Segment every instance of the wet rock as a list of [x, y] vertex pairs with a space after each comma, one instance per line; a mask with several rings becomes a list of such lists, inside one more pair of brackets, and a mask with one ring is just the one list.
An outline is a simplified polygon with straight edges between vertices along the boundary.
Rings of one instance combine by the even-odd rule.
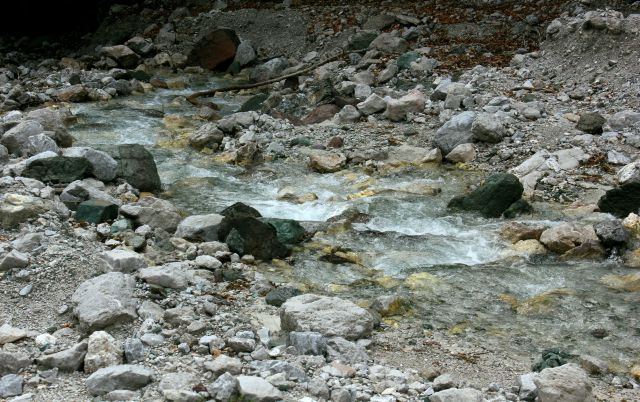
[[232, 29], [214, 29], [207, 32], [202, 33], [195, 41], [193, 48], [187, 54], [187, 59], [186, 63], [189, 65], [196, 65], [211, 70], [223, 70], [227, 68], [235, 58], [238, 47], [240, 44], [240, 40]]
[[251, 80], [257, 82], [261, 82], [266, 81], [279, 76], [283, 74], [284, 70], [289, 66], [288, 60], [283, 57], [279, 57], [270, 60], [263, 64], [256, 66], [253, 70], [250, 75]]
[[217, 401], [225, 401], [230, 400], [237, 395], [239, 390], [239, 386], [238, 381], [236, 377], [229, 373], [224, 373], [215, 380], [207, 389], [208, 392], [211, 397], [212, 398]]
[[318, 150], [315, 150], [310, 154], [308, 166], [312, 169], [320, 173], [330, 173], [342, 170], [346, 164], [346, 158], [344, 154]]
[[143, 366], [137, 365], [117, 365], [100, 369], [88, 377], [85, 384], [89, 392], [93, 395], [102, 395], [115, 390], [137, 390], [147, 385], [152, 381], [153, 371]]
[[149, 225], [152, 228], [160, 228], [170, 233], [174, 233], [182, 219], [178, 209], [174, 205], [167, 201], [153, 197], [143, 197], [136, 203], [124, 205], [120, 209], [121, 215], [134, 221], [135, 226]]
[[603, 130], [603, 126], [606, 120], [599, 113], [595, 112], [588, 112], [580, 115], [580, 118], [576, 126], [578, 130], [591, 134], [602, 134]]
[[8, 192], [0, 202], [0, 221], [3, 227], [8, 228], [13, 227], [28, 220], [36, 217], [47, 209], [45, 204], [40, 198], [10, 193]]
[[118, 205], [115, 204], [109, 201], [101, 200], [88, 200], [80, 203], [78, 206], [75, 217], [76, 221], [87, 222], [97, 224], [116, 219], [118, 215]]
[[83, 363], [87, 350], [87, 342], [83, 341], [68, 349], [55, 353], [41, 356], [41, 357], [35, 360], [40, 368], [56, 368], [62, 371], [66, 371], [71, 372], [79, 370]]
[[89, 336], [88, 343], [87, 352], [84, 358], [84, 372], [88, 374], [92, 373], [98, 370], [98, 369], [122, 363], [122, 348], [118, 345], [116, 340], [109, 333], [102, 331], [96, 331]]
[[435, 393], [429, 397], [430, 402], [482, 402], [483, 400], [482, 392], [478, 390], [470, 388], [463, 388], [459, 389], [455, 388], [441, 391]]
[[523, 191], [522, 185], [515, 175], [504, 173], [498, 173], [490, 176], [475, 190], [469, 194], [455, 197], [448, 204], [448, 208], [460, 209], [470, 211], [476, 211], [487, 217], [500, 217], [504, 211], [521, 198]]
[[507, 133], [505, 128], [501, 120], [492, 114], [484, 113], [478, 113], [470, 128], [473, 135], [473, 139], [478, 142], [497, 143], [503, 140]]
[[467, 163], [473, 161], [476, 157], [476, 152], [475, 148], [473, 144], [468, 143], [466, 144], [460, 144], [455, 147], [452, 151], [445, 156], [445, 159], [453, 163]]
[[592, 393], [592, 386], [586, 373], [576, 365], [571, 363], [559, 367], [543, 369], [540, 373], [534, 380], [538, 390], [538, 402], [587, 402], [594, 401]]
[[449, 153], [457, 146], [461, 144], [474, 142], [474, 135], [471, 129], [476, 118], [476, 113], [471, 111], [466, 111], [454, 116], [439, 129], [438, 129], [434, 140], [435, 144], [445, 155]]
[[592, 226], [587, 225], [583, 226], [572, 222], [565, 222], [545, 230], [540, 237], [540, 242], [552, 251], [559, 253], [564, 253], [584, 243], [591, 242], [600, 243]]
[[381, 33], [371, 42], [369, 48], [376, 49], [384, 53], [392, 54], [403, 53], [407, 51], [409, 47], [408, 42], [402, 38], [397, 36], [392, 33]]
[[274, 227], [276, 230], [278, 239], [281, 243], [290, 245], [297, 244], [303, 241], [306, 234], [304, 227], [294, 220], [274, 218], [260, 218], [260, 221], [267, 223]]
[[629, 238], [629, 233], [623, 225], [621, 220], [616, 219], [614, 220], [609, 220], [596, 223], [594, 227], [595, 232], [602, 245], [607, 248], [615, 247], [624, 245]]
[[207, 123], [202, 126], [189, 137], [189, 145], [196, 149], [200, 149], [207, 148], [215, 150], [221, 143], [224, 137], [224, 133], [218, 129], [217, 125], [213, 123]]
[[265, 380], [259, 377], [242, 375], [237, 377], [239, 393], [241, 397], [258, 402], [273, 402], [281, 400], [282, 396], [281, 392]]
[[122, 249], [115, 249], [100, 254], [100, 256], [106, 263], [109, 271], [128, 273], [134, 272], [140, 269], [147, 267], [147, 264], [143, 256], [135, 252]]
[[173, 289], [185, 289], [188, 285], [192, 277], [192, 276], [188, 271], [188, 263], [178, 262], [171, 263], [168, 263], [161, 266], [157, 266], [141, 269], [138, 271], [137, 276], [141, 279], [152, 285], [160, 286]]
[[625, 111], [618, 112], [609, 118], [608, 123], [611, 128], [615, 130], [623, 130], [634, 126], [640, 123], [640, 112], [636, 112], [631, 110], [623, 110]]
[[89, 100], [89, 92], [85, 86], [81, 84], [77, 84], [66, 87], [60, 89], [54, 92], [53, 96], [57, 99], [62, 102], [84, 102]]
[[116, 177], [118, 164], [115, 159], [114, 159], [106, 153], [87, 147], [71, 147], [63, 150], [63, 156], [68, 157], [83, 158], [87, 160], [91, 166], [91, 174], [96, 178], [104, 182], [108, 182], [113, 180]]
[[24, 382], [23, 377], [15, 374], [8, 374], [0, 378], [0, 398], [6, 398], [23, 394], [23, 388]]
[[538, 240], [542, 233], [549, 227], [542, 225], [528, 224], [517, 222], [508, 222], [501, 228], [500, 235], [513, 243], [524, 240]]
[[[228, 231], [224, 241], [228, 244], [230, 250], [241, 255], [249, 254], [259, 259], [265, 260], [269, 260], [273, 258], [282, 258], [288, 255], [290, 251], [278, 240], [276, 229], [271, 225], [252, 217], [245, 217], [243, 218], [233, 218], [223, 221], [225, 231]], [[219, 236], [222, 234], [219, 230]]]
[[75, 306], [74, 312], [77, 316], [82, 328], [88, 331], [98, 330], [113, 324], [126, 322], [136, 318], [135, 301], [133, 294], [135, 286], [135, 281], [133, 277], [119, 272], [111, 272], [90, 279], [82, 283], [73, 294], [71, 299]]
[[307, 331], [318, 332], [326, 336], [339, 336], [352, 340], [369, 336], [374, 327], [374, 320], [370, 313], [349, 301], [338, 298], [321, 296], [310, 294], [292, 297], [282, 305], [280, 314], [282, 328], [287, 331]]
[[125, 181], [141, 191], [154, 191], [161, 190], [161, 184], [154, 159], [150, 152], [143, 146], [139, 144], [121, 144], [123, 145], [105, 147], [102, 149], [118, 162], [117, 177], [122, 177]]
[[602, 196], [598, 202], [598, 206], [601, 212], [608, 212], [619, 218], [624, 218], [630, 213], [637, 213], [640, 208], [640, 183], [631, 182], [609, 190]]
[[392, 121], [401, 121], [406, 119], [408, 113], [423, 113], [426, 100], [425, 96], [421, 91], [413, 90], [406, 95], [398, 99], [393, 99], [389, 97], [385, 97], [384, 99], [386, 103], [386, 109], [382, 116]]
[[27, 147], [29, 138], [35, 136], [44, 132], [44, 127], [38, 122], [34, 120], [26, 120], [21, 122], [4, 133], [0, 138], [0, 143], [6, 147], [9, 153], [18, 155]]
[[30, 162], [22, 173], [24, 177], [34, 178], [43, 182], [60, 183], [70, 183], [76, 180], [82, 179], [91, 175], [92, 168], [89, 162], [83, 158], [59, 156], [37, 159]]
[[124, 45], [116, 45], [114, 46], [109, 46], [101, 48], [101, 53], [109, 57], [118, 63], [120, 67], [129, 69], [130, 68], [135, 68], [140, 61], [140, 57], [132, 50], [128, 47]]
[[277, 307], [279, 307], [290, 298], [300, 295], [301, 293], [298, 289], [290, 287], [283, 286], [272, 290], [267, 294], [265, 298], [265, 302], [270, 305]]
[[178, 225], [175, 236], [178, 237], [193, 241], [218, 241], [218, 231], [224, 216], [217, 214], [208, 214], [206, 215], [193, 215], [186, 218]]

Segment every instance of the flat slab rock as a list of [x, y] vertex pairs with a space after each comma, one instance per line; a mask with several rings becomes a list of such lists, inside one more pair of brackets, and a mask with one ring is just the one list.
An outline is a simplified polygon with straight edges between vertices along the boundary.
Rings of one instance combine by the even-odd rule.
[[369, 312], [353, 303], [336, 297], [329, 297], [310, 294], [292, 297], [282, 305], [280, 317], [282, 328], [287, 331], [309, 332], [318, 332], [328, 337], [339, 336], [351, 340], [355, 340], [370, 336], [374, 326], [374, 318]]
[[278, 401], [283, 398], [281, 392], [267, 381], [261, 377], [249, 376], [237, 376], [240, 395], [248, 400], [262, 402]]
[[86, 382], [86, 386], [89, 392], [93, 395], [103, 395], [115, 390], [137, 390], [152, 382], [153, 370], [140, 365], [133, 365], [125, 364], [123, 365], [117, 365], [100, 369], [87, 378]]

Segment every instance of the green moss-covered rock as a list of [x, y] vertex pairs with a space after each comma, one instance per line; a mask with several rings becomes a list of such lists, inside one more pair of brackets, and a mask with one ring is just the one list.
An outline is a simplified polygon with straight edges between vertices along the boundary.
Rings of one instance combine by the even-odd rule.
[[523, 187], [519, 180], [515, 175], [504, 173], [497, 173], [488, 177], [483, 184], [469, 194], [455, 197], [449, 202], [448, 207], [454, 209], [479, 212], [486, 217], [500, 217], [512, 204], [521, 199], [523, 191]]
[[278, 240], [284, 244], [297, 244], [303, 241], [305, 236], [306, 231], [297, 221], [288, 219], [268, 218], [261, 218], [260, 220], [271, 225], [276, 229]]
[[108, 201], [91, 199], [80, 203], [76, 212], [76, 220], [97, 224], [100, 223], [117, 218], [118, 214], [118, 206]]

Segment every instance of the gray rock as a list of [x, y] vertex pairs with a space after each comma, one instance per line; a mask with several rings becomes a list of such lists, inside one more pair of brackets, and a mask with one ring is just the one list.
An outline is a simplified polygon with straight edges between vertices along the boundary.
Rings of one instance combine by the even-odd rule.
[[36, 217], [41, 213], [48, 209], [43, 200], [37, 197], [9, 193], [4, 195], [4, 197], [0, 202], [0, 223], [2, 227], [7, 228], [15, 226], [28, 220]]
[[136, 53], [142, 56], [148, 56], [152, 54], [155, 49], [153, 42], [149, 39], [144, 38], [140, 36], [135, 36], [128, 40], [124, 45], [128, 47]]
[[334, 121], [338, 124], [350, 123], [354, 123], [360, 119], [361, 115], [357, 108], [352, 105], [345, 105], [334, 117]]
[[4, 164], [8, 162], [10, 158], [9, 157], [9, 152], [7, 148], [4, 145], [0, 144], [0, 165]]
[[145, 197], [135, 203], [125, 205], [120, 208], [120, 213], [125, 217], [133, 220], [137, 226], [147, 225], [153, 228], [160, 228], [170, 233], [174, 233], [182, 218], [177, 208], [170, 202], [153, 197]]
[[640, 183], [640, 161], [636, 161], [628, 164], [622, 167], [618, 172], [616, 176], [617, 180], [620, 185], [635, 183]]
[[16, 268], [24, 268], [28, 266], [30, 259], [28, 255], [20, 252], [16, 250], [12, 250], [0, 259], [0, 272], [8, 271], [8, 270]]
[[283, 57], [279, 57], [270, 60], [265, 63], [258, 66], [254, 68], [250, 75], [251, 80], [258, 82], [262, 82], [280, 76], [283, 72], [289, 65], [287, 59]]
[[198, 394], [191, 389], [198, 383], [198, 379], [191, 373], [179, 372], [171, 373], [164, 374], [158, 386], [158, 387], [167, 400], [176, 401], [195, 401], [199, 400]]
[[242, 375], [237, 377], [239, 394], [246, 399], [258, 402], [273, 402], [281, 400], [283, 397], [280, 391], [265, 380], [259, 377]]
[[478, 390], [470, 388], [463, 388], [461, 389], [449, 389], [434, 393], [434, 394], [429, 397], [430, 402], [482, 402], [483, 400], [482, 392]]
[[347, 340], [341, 337], [328, 338], [327, 345], [327, 360], [332, 361], [340, 361], [347, 364], [365, 363], [370, 359], [365, 349], [361, 346], [353, 342]]
[[44, 127], [39, 122], [32, 120], [24, 120], [0, 136], [0, 143], [6, 147], [9, 153], [19, 155], [27, 146], [29, 137], [44, 133]]
[[294, 332], [296, 331], [288, 333], [286, 345], [294, 348], [298, 354], [305, 355], [324, 355], [327, 351], [327, 340], [323, 335], [317, 332]]
[[340, 336], [352, 340], [369, 336], [373, 330], [374, 320], [370, 313], [349, 301], [334, 297], [329, 297], [310, 294], [292, 297], [282, 305], [280, 314], [282, 328], [287, 331], [305, 331], [318, 332], [326, 336]]
[[84, 359], [84, 372], [88, 374], [92, 373], [98, 370], [98, 369], [122, 363], [122, 349], [115, 339], [111, 335], [104, 331], [96, 331], [89, 336], [88, 341], [87, 353]]
[[242, 363], [240, 359], [227, 356], [228, 355], [220, 355], [214, 360], [210, 362], [205, 362], [204, 367], [215, 375], [218, 376], [226, 372], [231, 373], [229, 374], [237, 375], [242, 373]]
[[624, 245], [629, 238], [629, 234], [622, 224], [622, 221], [618, 219], [608, 220], [599, 222], [593, 225], [595, 232], [603, 246], [607, 248]]
[[591, 134], [602, 134], [603, 130], [603, 126], [606, 121], [603, 116], [596, 112], [588, 112], [586, 113], [582, 113], [576, 126], [578, 130]]
[[216, 150], [222, 142], [224, 137], [224, 133], [218, 128], [217, 124], [213, 123], [206, 123], [193, 133], [189, 137], [189, 145], [194, 148], [197, 149], [207, 148]]
[[37, 250], [41, 248], [44, 242], [45, 237], [43, 233], [29, 233], [22, 236], [11, 242], [12, 247], [17, 250], [24, 253], [33, 253]]
[[215, 270], [221, 267], [223, 265], [222, 264], [219, 260], [214, 257], [207, 255], [203, 255], [196, 257], [195, 261], [194, 261], [197, 266], [200, 267], [210, 270]]
[[82, 366], [87, 350], [88, 345], [86, 341], [83, 341], [68, 349], [55, 353], [42, 356], [36, 360], [37, 365], [42, 368], [56, 368], [62, 371], [72, 372], [77, 370]]
[[156, 285], [174, 289], [185, 289], [192, 278], [192, 276], [188, 271], [189, 266], [188, 263], [175, 262], [173, 263], [169, 263], [162, 266], [158, 266], [141, 269], [138, 271], [137, 276], [141, 279], [152, 285]]
[[161, 190], [162, 186], [154, 159], [151, 153], [143, 146], [139, 144], [124, 144], [116, 146], [109, 146], [101, 147], [101, 149], [110, 155], [118, 164], [117, 177], [121, 177], [128, 183], [141, 191], [149, 191], [151, 192]]
[[388, 96], [384, 98], [386, 105], [386, 109], [382, 116], [392, 121], [404, 121], [409, 113], [423, 113], [424, 111], [426, 99], [424, 94], [417, 90], [412, 90], [407, 94], [398, 99], [394, 99]]
[[377, 79], [379, 85], [387, 82], [393, 78], [398, 73], [399, 69], [398, 65], [394, 62], [388, 65], [385, 69], [381, 71]]
[[86, 386], [89, 392], [93, 395], [102, 395], [115, 390], [137, 390], [147, 385], [152, 381], [153, 371], [143, 366], [137, 365], [118, 365], [100, 369], [87, 378], [86, 382]]
[[288, 362], [283, 360], [267, 360], [265, 361], [254, 361], [250, 363], [251, 369], [261, 373], [265, 373], [268, 375], [284, 374], [284, 376], [287, 381], [307, 381], [307, 376], [303, 367], [297, 364]]
[[235, 336], [237, 337], [232, 337], [226, 340], [226, 346], [239, 353], [242, 352], [251, 352], [255, 350], [256, 345], [256, 341], [253, 339], [241, 337]]
[[63, 156], [83, 158], [87, 160], [91, 166], [91, 171], [94, 177], [104, 182], [109, 182], [116, 178], [118, 167], [118, 162], [108, 154], [105, 152], [86, 147], [71, 147], [63, 150]]
[[60, 195], [60, 199], [66, 206], [72, 210], [76, 210], [81, 202], [92, 199], [93, 200], [105, 201], [115, 205], [122, 205], [121, 201], [105, 192], [103, 183], [100, 182], [93, 179], [86, 179], [82, 180], [77, 180], [72, 182], [66, 186]]
[[117, 62], [119, 66], [125, 68], [129, 69], [134, 68], [139, 64], [140, 58], [135, 52], [128, 47], [124, 45], [116, 45], [114, 46], [109, 46], [101, 48], [101, 53], [111, 58]]
[[470, 143], [464, 143], [458, 145], [450, 152], [445, 156], [445, 159], [453, 163], [467, 163], [473, 161], [476, 157], [476, 151], [474, 145]]
[[27, 155], [32, 156], [44, 152], [49, 151], [58, 154], [60, 153], [60, 149], [54, 140], [47, 135], [43, 133], [31, 136], [29, 136], [23, 149], [23, 150]]
[[21, 395], [23, 391], [23, 385], [24, 381], [22, 377], [18, 375], [14, 374], [9, 374], [0, 378], [0, 398], [7, 398], [13, 396]]
[[227, 401], [231, 399], [238, 394], [239, 387], [238, 380], [232, 374], [228, 373], [224, 373], [217, 378], [214, 382], [207, 387], [207, 390], [211, 397], [213, 399], [217, 401]]
[[241, 41], [236, 50], [236, 53], [234, 61], [238, 63], [242, 67], [249, 65], [256, 61], [257, 58], [256, 53], [250, 41]]
[[319, 398], [328, 399], [330, 398], [330, 391], [325, 382], [322, 378], [314, 378], [307, 384], [307, 389], [310, 394]]
[[121, 249], [115, 249], [113, 250], [107, 251], [100, 254], [100, 257], [105, 261], [108, 266], [108, 271], [112, 271], [126, 273], [131, 273], [148, 266], [143, 256], [133, 251]]
[[625, 111], [618, 112], [609, 118], [608, 123], [611, 128], [615, 130], [623, 130], [634, 126], [640, 123], [640, 112], [636, 112], [631, 110], [623, 110]]
[[448, 154], [458, 145], [466, 143], [472, 143], [474, 138], [473, 137], [472, 126], [476, 118], [476, 113], [471, 111], [465, 111], [453, 117], [437, 130], [434, 141], [436, 146], [441, 149], [443, 154]]
[[435, 378], [432, 384], [434, 391], [439, 391], [447, 389], [454, 388], [457, 386], [457, 382], [451, 374], [445, 373]]
[[82, 283], [74, 293], [71, 300], [75, 305], [74, 311], [83, 329], [90, 331], [101, 329], [113, 324], [126, 322], [135, 319], [137, 315], [135, 310], [136, 302], [133, 296], [135, 281], [132, 276], [117, 272], [111, 272], [90, 279]]
[[528, 373], [518, 377], [517, 381], [519, 389], [518, 397], [524, 401], [534, 401], [537, 396], [537, 386], [535, 385], [534, 380], [538, 375], [537, 373]]
[[551, 368], [547, 368], [541, 371], [538, 376], [534, 378], [534, 382], [538, 390], [538, 402], [591, 402], [595, 400], [592, 394], [592, 386], [588, 377], [585, 371], [575, 364], [571, 363], [562, 366]]
[[137, 338], [128, 338], [124, 341], [123, 348], [126, 363], [135, 363], [144, 360], [146, 354], [146, 350], [141, 340]]
[[201, 241], [205, 242], [218, 240], [218, 230], [224, 216], [217, 214], [208, 214], [206, 215], [193, 215], [186, 218], [178, 225], [175, 236], [189, 240], [196, 241]]
[[25, 352], [21, 350], [15, 350], [15, 348], [8, 349], [5, 344], [5, 348], [0, 351], [0, 375], [10, 374], [14, 374], [27, 367], [32, 363], [33, 359]]
[[102, 396], [102, 399], [106, 401], [111, 401], [116, 402], [125, 401], [136, 400], [140, 398], [140, 391], [118, 390], [114, 390]]
[[277, 307], [279, 307], [287, 300], [292, 297], [300, 295], [302, 293], [296, 288], [283, 286], [272, 290], [265, 296], [265, 302], [270, 305]]
[[0, 328], [0, 346], [8, 343], [12, 343], [16, 341], [27, 337], [28, 335], [27, 331], [19, 328], [14, 327], [8, 324], [3, 324]]
[[383, 111], [386, 107], [386, 103], [383, 98], [376, 94], [371, 94], [362, 102], [356, 105], [358, 109], [361, 113], [365, 115], [369, 115]]
[[494, 115], [486, 113], [478, 113], [471, 127], [472, 134], [475, 141], [479, 142], [498, 143], [506, 136], [506, 130], [501, 120]]
[[318, 150], [314, 150], [310, 153], [308, 166], [312, 169], [320, 173], [329, 173], [336, 172], [343, 169], [345, 167], [347, 160], [345, 155], [341, 153]]
[[370, 45], [370, 48], [379, 50], [384, 53], [392, 54], [403, 53], [407, 51], [409, 47], [408, 42], [402, 38], [395, 35], [391, 33], [382, 33], [372, 41]]

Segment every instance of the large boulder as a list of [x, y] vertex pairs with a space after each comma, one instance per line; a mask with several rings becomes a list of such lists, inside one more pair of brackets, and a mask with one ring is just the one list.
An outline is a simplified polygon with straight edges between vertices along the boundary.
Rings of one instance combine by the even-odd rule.
[[640, 206], [640, 183], [636, 182], [630, 182], [607, 191], [600, 199], [598, 202], [598, 206], [601, 212], [608, 212], [620, 218], [624, 218], [630, 213], [638, 213]]
[[590, 402], [595, 401], [592, 392], [592, 386], [585, 371], [575, 364], [571, 363], [557, 367], [544, 369], [533, 380], [537, 388], [538, 402]]
[[187, 65], [196, 65], [211, 70], [224, 70], [232, 63], [236, 55], [237, 49], [241, 41], [232, 29], [214, 29], [200, 35], [196, 40], [193, 47], [187, 55]]
[[478, 142], [497, 143], [501, 141], [507, 133], [502, 121], [494, 115], [487, 113], [479, 113], [473, 122], [471, 127], [471, 131], [473, 135], [473, 139]]
[[81, 328], [90, 331], [98, 330], [114, 324], [127, 322], [136, 318], [136, 301], [133, 295], [135, 287], [135, 280], [132, 276], [117, 272], [111, 272], [87, 280], [80, 285], [73, 294], [71, 300], [75, 305], [74, 311], [80, 323]]
[[475, 190], [469, 194], [455, 197], [448, 204], [449, 208], [480, 212], [484, 217], [500, 217], [512, 204], [521, 199], [523, 191], [523, 187], [517, 177], [511, 174], [505, 173], [498, 173], [490, 176]]
[[472, 143], [474, 140], [474, 135], [472, 129], [473, 124], [476, 118], [476, 113], [471, 111], [465, 111], [453, 117], [437, 130], [434, 141], [436, 146], [441, 149], [442, 153], [446, 155], [452, 151], [456, 146], [465, 143]]
[[250, 41], [241, 41], [237, 48], [234, 61], [237, 62], [240, 67], [244, 67], [253, 63], [256, 59], [256, 53]]
[[281, 307], [280, 315], [282, 328], [286, 331], [309, 332], [318, 332], [328, 337], [339, 336], [350, 340], [354, 340], [370, 336], [374, 326], [374, 319], [369, 312], [349, 301], [334, 297], [329, 297], [309, 294], [289, 298]]
[[625, 111], [618, 112], [609, 118], [608, 123], [611, 128], [615, 130], [623, 130], [627, 128], [632, 127], [640, 123], [640, 112], [629, 110], [623, 110]]
[[85, 158], [91, 166], [91, 172], [94, 177], [104, 182], [112, 181], [116, 177], [118, 165], [118, 162], [105, 152], [86, 147], [71, 147], [63, 150], [62, 155], [66, 157]]
[[545, 230], [540, 237], [540, 242], [545, 245], [548, 249], [557, 253], [564, 253], [574, 248], [586, 243], [598, 244], [599, 240], [592, 225], [581, 225], [571, 222], [565, 222]]
[[178, 225], [175, 236], [189, 240], [196, 241], [201, 241], [205, 242], [218, 240], [218, 230], [222, 221], [224, 216], [217, 214], [209, 214], [205, 215], [193, 215], [186, 218]]
[[44, 132], [44, 127], [38, 121], [32, 120], [25, 120], [10, 129], [3, 134], [0, 139], [0, 143], [5, 146], [10, 153], [18, 155], [23, 151], [28, 144], [28, 141], [30, 137], [40, 134]]
[[313, 150], [309, 156], [308, 166], [313, 170], [320, 173], [330, 173], [340, 171], [345, 167], [347, 160], [346, 156], [342, 153], [319, 150]]
[[255, 67], [250, 75], [251, 80], [257, 82], [261, 82], [269, 80], [276, 77], [280, 76], [283, 72], [289, 65], [287, 59], [283, 57], [279, 57], [270, 60], [265, 63]]
[[70, 183], [77, 180], [80, 180], [91, 175], [92, 167], [88, 160], [84, 158], [61, 156], [55, 156], [51, 157], [43, 158], [33, 160], [28, 163], [21, 176], [37, 179], [43, 182], [58, 183]]
[[224, 220], [225, 228], [229, 230], [228, 234], [224, 238], [230, 250], [241, 255], [249, 254], [259, 259], [267, 260], [286, 257], [291, 251], [278, 240], [278, 236], [275, 227], [268, 223], [262, 222], [256, 218], [250, 217], [244, 217], [242, 218], [228, 218]]
[[120, 208], [120, 213], [127, 218], [133, 220], [136, 226], [148, 225], [153, 228], [160, 228], [170, 233], [174, 233], [182, 219], [178, 209], [168, 201], [152, 197], [143, 197], [138, 202], [130, 204], [124, 205]]
[[152, 192], [161, 190], [161, 183], [153, 156], [145, 147], [139, 144], [123, 144], [116, 146], [103, 148], [110, 156], [118, 162], [117, 177], [120, 177], [139, 190]]
[[105, 201], [115, 205], [121, 205], [121, 201], [105, 192], [105, 188], [104, 184], [93, 179], [85, 179], [83, 180], [76, 180], [65, 187], [60, 195], [60, 199], [70, 210], [76, 210], [80, 203], [89, 199]]
[[92, 395], [103, 395], [115, 390], [136, 390], [145, 386], [151, 382], [153, 377], [153, 371], [143, 366], [137, 365], [132, 365], [124, 364], [101, 368], [88, 377], [86, 381], [86, 387]]
[[109, 46], [101, 48], [101, 53], [117, 62], [120, 67], [128, 69], [131, 69], [136, 67], [140, 61], [140, 57], [132, 50], [128, 46], [122, 45], [117, 45], [113, 46]]

